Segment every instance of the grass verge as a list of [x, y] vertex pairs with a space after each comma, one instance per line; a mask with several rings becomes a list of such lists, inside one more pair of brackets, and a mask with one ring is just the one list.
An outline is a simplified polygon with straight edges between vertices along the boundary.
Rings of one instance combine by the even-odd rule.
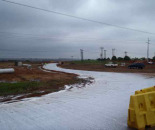
[[0, 83], [0, 96], [5, 96], [10, 95], [21, 94], [26, 93], [37, 90], [38, 89], [41, 87], [42, 83], [38, 82], [19, 82], [15, 83]]
[[[53, 92], [54, 92], [65, 89], [65, 85], [80, 84], [84, 84], [88, 82], [89, 82], [87, 78], [87, 80], [85, 79], [81, 79], [76, 77], [71, 80], [66, 80], [62, 79], [56, 80], [52, 80], [44, 82], [40, 81], [41, 82], [33, 81], [18, 82], [14, 83], [0, 83], [0, 96], [5, 97], [10, 95], [14, 95], [15, 96], [21, 94], [27, 94], [36, 95], [38, 96]], [[41, 93], [42, 92], [44, 93]]]

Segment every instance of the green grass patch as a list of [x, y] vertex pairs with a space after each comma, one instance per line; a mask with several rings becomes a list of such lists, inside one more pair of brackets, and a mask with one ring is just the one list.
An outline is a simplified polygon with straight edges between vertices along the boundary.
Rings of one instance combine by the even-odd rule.
[[46, 93], [57, 92], [55, 91], [63, 90], [65, 88], [64, 85], [69, 85], [77, 83], [81, 83], [88, 82], [84, 79], [74, 78], [70, 80], [59, 79], [57, 80], [52, 80], [44, 82], [40, 82], [32, 81], [34, 82], [27, 81], [23, 82], [11, 83], [0, 83], [0, 96], [16, 95], [21, 94], [28, 94], [28, 93], [32, 94], [36, 94], [42, 91], [44, 91]]
[[12, 95], [17, 94], [27, 93], [33, 91], [37, 90], [42, 84], [39, 82], [19, 82], [15, 83], [0, 83], [0, 96]]

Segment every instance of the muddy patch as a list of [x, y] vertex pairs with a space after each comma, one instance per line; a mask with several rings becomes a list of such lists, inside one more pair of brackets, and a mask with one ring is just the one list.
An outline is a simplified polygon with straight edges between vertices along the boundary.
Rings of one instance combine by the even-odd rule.
[[86, 87], [86, 85], [89, 85], [93, 83], [94, 82], [94, 78], [90, 77], [86, 77], [88, 78], [77, 78], [74, 84], [69, 84], [69, 83], [65, 85], [60, 87], [56, 87], [55, 89], [49, 89], [45, 90], [47, 89], [44, 90], [44, 89], [40, 91], [36, 91], [31, 93], [19, 94], [15, 95], [1, 96], [0, 97], [0, 103], [2, 103], [6, 104], [15, 102], [28, 100], [33, 97], [40, 97], [47, 94], [57, 92], [64, 90], [68, 91], [72, 91], [72, 88], [76, 88], [80, 89], [81, 88]]

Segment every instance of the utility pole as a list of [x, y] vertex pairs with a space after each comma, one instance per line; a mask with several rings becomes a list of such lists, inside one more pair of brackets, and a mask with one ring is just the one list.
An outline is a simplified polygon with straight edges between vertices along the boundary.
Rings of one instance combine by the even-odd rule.
[[128, 52], [127, 51], [124, 52], [125, 54], [126, 57]]
[[104, 50], [104, 59], [106, 59], [106, 50]]
[[73, 57], [75, 56], [71, 56], [73, 62]]
[[116, 48], [112, 49], [112, 57], [115, 56], [115, 49]]
[[81, 61], [83, 61], [83, 51], [85, 50], [80, 49], [81, 55]]
[[149, 47], [150, 41], [148, 37], [148, 42], [146, 42], [147, 44], [147, 61], [149, 61]]
[[105, 48], [101, 47], [100, 48], [101, 50], [100, 59], [103, 59], [103, 49]]

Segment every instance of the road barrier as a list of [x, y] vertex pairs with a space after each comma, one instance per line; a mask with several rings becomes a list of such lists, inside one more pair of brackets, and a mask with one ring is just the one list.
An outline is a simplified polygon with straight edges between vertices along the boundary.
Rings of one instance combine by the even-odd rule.
[[143, 89], [136, 91], [135, 90], [135, 94], [140, 94], [150, 92], [155, 91], [155, 86], [151, 87]]
[[149, 88], [143, 89], [139, 91], [137, 91], [136, 90], [135, 95], [131, 95], [130, 100], [130, 102], [128, 112], [128, 126], [133, 128], [140, 129], [145, 129], [146, 126], [151, 127], [155, 126], [155, 87], [151, 87]]

